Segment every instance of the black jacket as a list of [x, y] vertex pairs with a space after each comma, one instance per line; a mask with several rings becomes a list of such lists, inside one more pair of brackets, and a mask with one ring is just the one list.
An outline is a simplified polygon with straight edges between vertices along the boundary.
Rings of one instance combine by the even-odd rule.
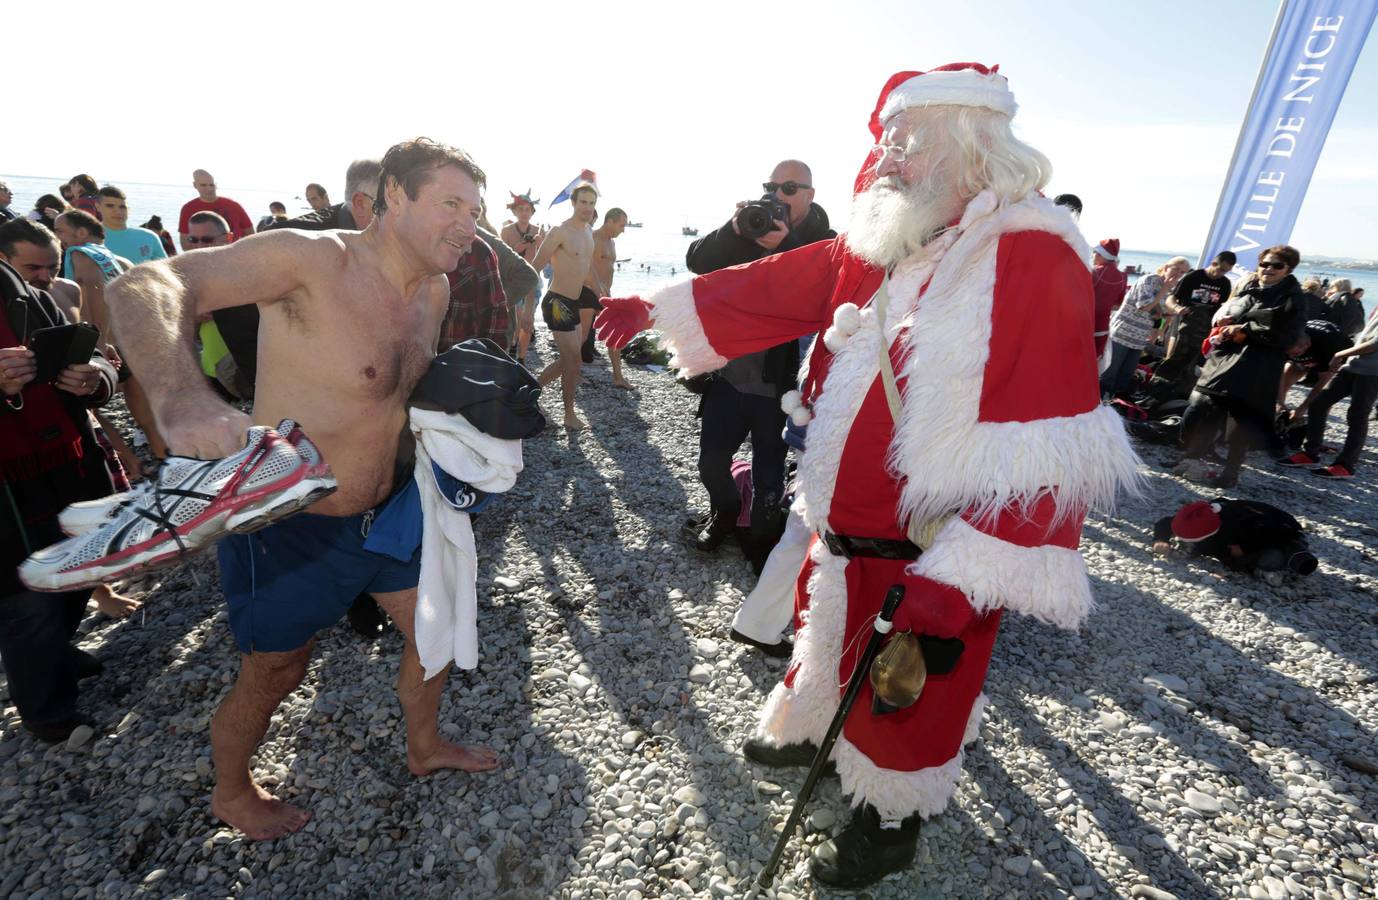
[[[795, 249], [815, 242], [834, 239], [837, 235], [830, 227], [828, 216], [822, 207], [814, 203], [802, 223], [790, 231], [775, 251], [769, 251], [755, 242], [736, 233], [730, 219], [719, 229], [691, 243], [686, 255], [686, 265], [693, 274], [701, 275]], [[763, 351], [762, 377], [782, 394], [796, 387], [800, 360], [798, 342], [793, 340]]]
[[[92, 357], [102, 380], [101, 388], [85, 398], [58, 391], [58, 397], [82, 441], [82, 458], [21, 481], [0, 483], [0, 597], [21, 590], [14, 568], [34, 548], [29, 537], [35, 523], [51, 518], [72, 502], [105, 496], [113, 492], [103, 452], [96, 440], [86, 410], [103, 405], [113, 396], [116, 378], [114, 369], [98, 348]], [[10, 265], [0, 262], [0, 314], [4, 315], [14, 333], [24, 340], [37, 329], [65, 324], [69, 321], [48, 292], [31, 288]], [[6, 439], [7, 430], [18, 426], [20, 418], [7, 404], [0, 400], [0, 442]]]
[[[1211, 502], [1220, 506], [1221, 525], [1219, 531], [1203, 540], [1188, 545], [1193, 553], [1215, 557], [1228, 567], [1234, 569], [1252, 568], [1252, 561], [1258, 553], [1270, 549], [1283, 549], [1297, 542], [1305, 544], [1302, 527], [1295, 518], [1283, 510], [1263, 502], [1216, 497]], [[1171, 541], [1174, 537], [1171, 527], [1173, 516], [1166, 516], [1155, 523], [1154, 540]], [[1245, 554], [1243, 558], [1235, 558], [1229, 549], [1231, 545], [1238, 545]]]
[[1234, 324], [1243, 325], [1248, 337], [1242, 345], [1226, 341], [1209, 354], [1196, 385], [1196, 391], [1237, 401], [1271, 420], [1288, 348], [1297, 342], [1305, 327], [1306, 298], [1295, 277], [1290, 275], [1270, 288], [1255, 284], [1240, 294], [1248, 303], [1233, 319]]
[[266, 226], [263, 231], [275, 230], [285, 228], [313, 231], [336, 229], [358, 230], [351, 212], [343, 202], [331, 206], [324, 210], [313, 210], [298, 217], [276, 221]]
[[1364, 327], [1366, 317], [1362, 302], [1346, 291], [1331, 296], [1323, 302], [1323, 310], [1319, 317], [1336, 324], [1345, 335], [1353, 340]]

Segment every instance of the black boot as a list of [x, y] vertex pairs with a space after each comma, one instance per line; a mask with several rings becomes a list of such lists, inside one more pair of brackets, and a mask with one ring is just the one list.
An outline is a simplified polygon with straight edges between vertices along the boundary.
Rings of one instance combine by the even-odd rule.
[[[817, 753], [818, 749], [813, 743], [805, 742], [782, 745], [774, 745], [758, 737], [751, 737], [743, 744], [743, 755], [749, 760], [772, 768], [810, 767]], [[830, 760], [825, 766], [823, 774], [827, 776], [835, 775], [835, 764]]]
[[691, 542], [696, 549], [702, 552], [709, 553], [713, 552], [735, 531], [739, 510], [715, 511], [701, 530], [694, 535]]
[[814, 851], [811, 868], [813, 877], [821, 883], [834, 887], [850, 889], [865, 887], [878, 881], [888, 874], [906, 869], [913, 863], [920, 827], [920, 819], [917, 813], [903, 820], [898, 828], [882, 828], [878, 811], [867, 803], [854, 810], [848, 826]]

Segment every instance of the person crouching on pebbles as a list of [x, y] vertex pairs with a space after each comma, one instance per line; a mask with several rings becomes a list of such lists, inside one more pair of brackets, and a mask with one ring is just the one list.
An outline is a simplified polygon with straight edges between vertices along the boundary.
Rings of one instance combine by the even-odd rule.
[[[429, 365], [449, 299], [445, 272], [455, 269], [464, 246], [474, 238], [484, 175], [467, 153], [421, 138], [396, 145], [383, 158], [374, 220], [363, 232], [281, 230], [139, 267], [109, 287], [109, 303], [124, 352], [146, 377], [152, 408], [173, 453], [209, 460], [241, 451], [249, 425], [297, 418], [331, 466], [339, 489], [309, 510], [250, 535], [233, 536], [218, 544], [222, 583], [241, 660], [240, 675], [211, 722], [212, 755], [218, 779], [211, 798], [212, 814], [256, 840], [298, 831], [310, 813], [272, 797], [252, 776], [248, 761], [267, 730], [273, 712], [305, 677], [315, 633], [340, 619], [360, 592], [372, 593], [406, 638], [396, 687], [407, 725], [407, 767], [418, 777], [443, 769], [487, 771], [499, 763], [492, 749], [454, 745], [440, 737], [436, 716], [448, 673], [425, 680], [413, 639], [420, 554], [407, 564], [363, 548], [364, 520], [390, 498], [399, 436], [407, 420], [405, 401]], [[250, 302], [260, 307], [259, 357], [253, 419], [217, 399], [198, 372], [191, 346], [198, 314]]]
[[825, 885], [860, 888], [913, 863], [921, 820], [941, 813], [956, 790], [966, 745], [979, 733], [983, 683], [1002, 615], [1008, 609], [1075, 630], [1090, 612], [1091, 590], [1078, 545], [1086, 508], [1105, 505], [1134, 478], [1137, 461], [1115, 412], [1099, 404], [1088, 247], [1069, 214], [1038, 194], [1051, 173], [1047, 159], [1012, 136], [1013, 97], [1004, 77], [986, 66], [964, 63], [897, 75], [885, 85], [870, 121], [874, 145], [857, 180], [849, 234], [677, 284], [651, 297], [604, 300], [599, 333], [613, 347], [654, 322], [674, 352], [673, 363], [690, 376], [719, 368], [732, 358], [826, 329], [812, 349], [804, 390], [785, 396], [792, 416], [811, 422], [796, 501], [815, 536], [798, 582], [795, 649], [787, 673], [764, 705], [758, 734], [744, 744], [747, 758], [768, 766], [807, 766], [824, 736], [872, 621], [892, 585], [907, 588], [893, 624], [949, 649], [944, 662], [929, 658], [930, 677], [914, 704], [894, 712], [876, 711], [869, 682], [851, 708], [831, 757], [855, 809], [848, 826], [813, 852], [812, 874]]

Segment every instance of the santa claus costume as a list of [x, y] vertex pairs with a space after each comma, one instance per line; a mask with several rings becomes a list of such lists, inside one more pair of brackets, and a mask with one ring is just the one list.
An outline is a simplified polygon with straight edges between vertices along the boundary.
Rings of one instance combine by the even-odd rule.
[[[901, 583], [908, 589], [899, 617], [920, 634], [961, 641], [962, 652], [949, 672], [930, 675], [916, 704], [894, 713], [874, 715], [869, 683], [852, 709], [832, 755], [839, 777], [858, 810], [846, 830], [815, 852], [814, 876], [844, 887], [868, 883], [912, 861], [919, 820], [943, 811], [959, 781], [965, 745], [976, 737], [984, 701], [982, 687], [1002, 613], [1009, 609], [1067, 629], [1078, 629], [1093, 604], [1085, 566], [1077, 548], [1086, 509], [1110, 504], [1118, 488], [1134, 479], [1137, 463], [1117, 414], [1099, 404], [1088, 247], [1067, 212], [1038, 195], [1003, 204], [988, 190], [970, 200], [959, 220], [887, 273], [851, 252], [845, 236], [668, 287], [649, 299], [650, 314], [675, 353], [672, 363], [690, 375], [717, 369], [729, 359], [819, 331], [803, 393], [786, 397], [787, 412], [808, 424], [808, 447], [799, 470], [798, 505], [815, 537], [797, 583], [795, 650], [786, 676], [768, 698], [748, 756], [777, 764], [804, 764], [828, 727], [888, 588]], [[870, 125], [877, 140], [886, 119], [907, 108], [929, 105], [981, 106], [1011, 116], [1015, 106], [1004, 77], [980, 65], [959, 64], [926, 73], [900, 73], [884, 89]], [[888, 356], [899, 392], [891, 405], [882, 374]], [[876, 302], [883, 282], [888, 308]], [[874, 150], [858, 188], [878, 158]], [[620, 314], [610, 302], [607, 324]]]

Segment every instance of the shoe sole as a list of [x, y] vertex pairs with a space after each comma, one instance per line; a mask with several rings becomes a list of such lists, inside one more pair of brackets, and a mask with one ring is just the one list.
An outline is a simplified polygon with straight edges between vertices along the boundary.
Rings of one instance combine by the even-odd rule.
[[300, 510], [335, 491], [338, 487], [323, 465], [281, 492], [270, 493], [237, 508], [226, 509], [200, 523], [181, 536], [181, 545], [165, 532], [157, 543], [129, 549], [77, 568], [55, 573], [26, 573], [22, 565], [19, 570], [20, 580], [31, 590], [42, 592], [58, 592], [91, 588], [110, 581], [137, 576], [162, 567], [178, 559], [194, 555], [228, 533], [243, 534], [251, 533]]

